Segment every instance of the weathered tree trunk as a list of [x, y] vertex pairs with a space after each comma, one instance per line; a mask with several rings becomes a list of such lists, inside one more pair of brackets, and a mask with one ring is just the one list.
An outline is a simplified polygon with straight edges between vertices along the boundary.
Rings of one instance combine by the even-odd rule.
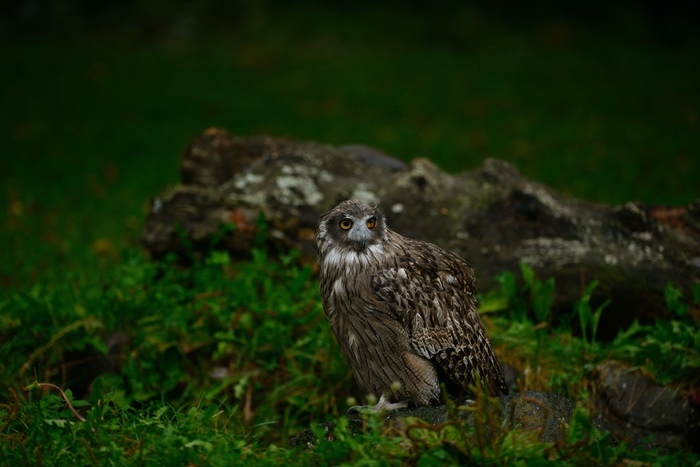
[[[611, 297], [613, 302], [603, 315], [599, 331], [600, 338], [612, 337], [620, 326], [627, 326], [635, 316], [646, 321], [665, 314], [664, 287], [671, 281], [692, 298], [691, 284], [700, 282], [700, 200], [684, 207], [669, 208], [630, 202], [618, 207], [571, 198], [521, 176], [513, 166], [497, 159], [486, 159], [480, 168], [453, 176], [445, 173], [425, 158], [407, 164], [366, 146], [329, 147], [317, 143], [258, 136], [242, 139], [215, 128], [207, 130], [190, 144], [182, 158], [182, 185], [168, 189], [153, 198], [142, 239], [145, 246], [156, 258], [172, 251], [182, 256], [197, 255], [211, 248], [213, 240], [236, 256], [247, 254], [257, 234], [256, 220], [261, 212], [269, 223], [268, 240], [281, 249], [298, 248], [306, 258], [315, 258], [314, 230], [318, 216], [346, 198], [357, 198], [384, 209], [390, 227], [405, 236], [429, 241], [460, 254], [474, 267], [482, 292], [494, 287], [493, 276], [506, 270], [517, 271], [520, 260], [536, 269], [540, 277], [556, 277], [555, 308], [568, 313], [585, 285], [596, 278], [601, 282], [592, 303]], [[233, 231], [221, 226], [235, 224]], [[697, 319], [699, 310], [691, 308]]]

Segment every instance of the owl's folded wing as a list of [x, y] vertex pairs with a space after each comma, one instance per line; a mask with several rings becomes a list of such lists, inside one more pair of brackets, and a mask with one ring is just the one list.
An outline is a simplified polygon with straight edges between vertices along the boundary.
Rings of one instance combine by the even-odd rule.
[[468, 264], [457, 255], [431, 244], [411, 241], [410, 249], [393, 265], [375, 272], [371, 280], [372, 289], [377, 300], [382, 302], [406, 328], [412, 346], [417, 354], [433, 362], [439, 373], [451, 392], [468, 391], [468, 386], [475, 383], [476, 373], [480, 376], [482, 383], [487, 384], [492, 395], [501, 395], [507, 393], [502, 369], [494, 353], [482, 323], [476, 311], [476, 281]]

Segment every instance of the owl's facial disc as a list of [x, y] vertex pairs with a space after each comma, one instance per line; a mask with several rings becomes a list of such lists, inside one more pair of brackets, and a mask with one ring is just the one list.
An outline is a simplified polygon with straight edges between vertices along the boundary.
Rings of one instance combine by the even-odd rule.
[[387, 230], [384, 218], [380, 210], [375, 207], [373, 208], [357, 200], [347, 200], [342, 202], [332, 210], [320, 216], [319, 223], [316, 230], [316, 240], [321, 254], [325, 254], [332, 249], [338, 247], [348, 248], [359, 253], [386, 240]]

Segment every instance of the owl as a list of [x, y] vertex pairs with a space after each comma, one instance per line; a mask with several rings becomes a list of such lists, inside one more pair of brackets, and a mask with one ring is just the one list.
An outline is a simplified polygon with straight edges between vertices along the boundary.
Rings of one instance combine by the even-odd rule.
[[409, 404], [428, 405], [439, 403], [441, 396], [441, 383], [445, 383], [448, 394], [455, 396], [467, 394], [469, 385], [475, 383], [477, 374], [492, 396], [507, 394], [503, 370], [498, 361], [476, 309], [476, 281], [471, 266], [458, 255], [432, 244], [403, 237], [389, 228], [381, 211], [358, 200], [346, 200], [320, 217], [315, 233], [318, 255], [320, 288], [324, 310], [336, 337], [342, 355], [351, 368], [361, 391], [381, 397], [374, 410], [401, 408]]

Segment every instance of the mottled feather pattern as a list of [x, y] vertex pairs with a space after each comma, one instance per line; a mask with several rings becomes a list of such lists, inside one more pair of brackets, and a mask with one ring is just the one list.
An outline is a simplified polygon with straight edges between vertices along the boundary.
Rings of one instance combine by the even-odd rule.
[[[468, 386], [474, 383], [476, 373], [488, 384], [491, 394], [499, 395], [507, 393], [502, 369], [495, 355], [476, 310], [476, 282], [471, 267], [457, 255], [432, 244], [406, 238], [388, 229], [381, 211], [354, 200], [348, 200], [320, 218], [316, 233], [319, 252], [320, 286], [323, 305], [344, 357], [350, 366], [361, 389], [367, 394], [386, 395], [396, 401], [411, 401], [418, 404], [431, 404], [440, 401], [440, 382], [444, 383], [454, 396], [468, 392]], [[353, 226], [346, 231], [337, 226], [343, 220], [350, 220]], [[400, 388], [390, 391], [392, 383], [400, 382]], [[372, 219], [376, 220], [372, 228], [367, 227]]]

